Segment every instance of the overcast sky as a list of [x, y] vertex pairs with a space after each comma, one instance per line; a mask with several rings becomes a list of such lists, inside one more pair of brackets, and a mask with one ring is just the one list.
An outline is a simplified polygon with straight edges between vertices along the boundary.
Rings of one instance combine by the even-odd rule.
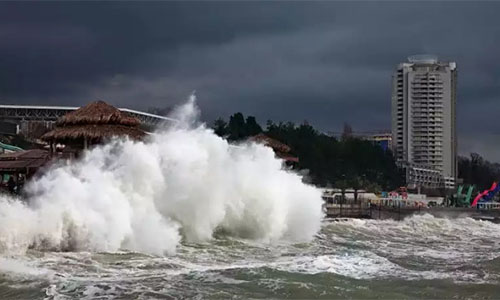
[[391, 75], [397, 64], [413, 54], [432, 53], [444, 60], [456, 61], [458, 66], [458, 129], [460, 154], [476, 151], [491, 160], [500, 160], [500, 3], [432, 2], [251, 2], [179, 2], [33, 3], [0, 3], [0, 103], [81, 105], [99, 98], [117, 106], [144, 110], [150, 107], [167, 107], [182, 103], [195, 89], [204, 120], [210, 121], [219, 116], [226, 117], [237, 111], [254, 115], [263, 126], [267, 120], [301, 122], [305, 120], [323, 131], [340, 131], [344, 122], [349, 122], [355, 131], [390, 130], [390, 107]]

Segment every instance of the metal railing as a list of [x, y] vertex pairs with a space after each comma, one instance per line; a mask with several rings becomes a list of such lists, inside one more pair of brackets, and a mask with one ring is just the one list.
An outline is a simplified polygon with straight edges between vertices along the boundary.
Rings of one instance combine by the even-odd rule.
[[[0, 118], [6, 120], [17, 122], [28, 121], [35, 121], [54, 122], [61, 117], [66, 114], [79, 108], [80, 107], [64, 106], [46, 106], [24, 105], [0, 105]], [[171, 118], [125, 108], [119, 108], [120, 111], [125, 112], [137, 118], [143, 124], [149, 126], [155, 126], [165, 122], [177, 122], [176, 120]]]

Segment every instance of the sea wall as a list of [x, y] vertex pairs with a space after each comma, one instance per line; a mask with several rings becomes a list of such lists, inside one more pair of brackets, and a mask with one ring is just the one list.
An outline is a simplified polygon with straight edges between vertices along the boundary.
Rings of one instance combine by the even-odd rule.
[[415, 207], [381, 206], [357, 204], [345, 204], [341, 206], [338, 205], [334, 206], [326, 207], [326, 211], [327, 217], [334, 218], [356, 218], [387, 219], [401, 220], [407, 217], [414, 215], [430, 214], [435, 217], [444, 218], [465, 218], [467, 217], [477, 219], [487, 220], [496, 222], [500, 222], [500, 210], [479, 210], [475, 208], [438, 207]]

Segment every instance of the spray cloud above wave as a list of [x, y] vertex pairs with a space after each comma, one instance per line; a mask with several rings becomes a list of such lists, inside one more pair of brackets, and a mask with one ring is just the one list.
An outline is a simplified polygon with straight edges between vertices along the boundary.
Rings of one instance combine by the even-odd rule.
[[152, 135], [144, 143], [121, 139], [92, 149], [80, 160], [64, 165], [54, 166], [43, 175], [27, 185], [27, 205], [6, 196], [0, 197], [0, 252], [24, 251], [31, 246], [39, 249], [62, 250], [115, 251], [121, 249], [157, 254], [174, 253], [177, 246], [183, 238], [189, 241], [200, 242], [210, 239], [217, 230], [238, 237], [272, 242], [276, 240], [309, 241], [319, 229], [322, 215], [320, 190], [302, 183], [300, 176], [282, 168], [282, 162], [276, 158], [270, 148], [252, 143], [232, 145], [216, 135], [202, 124], [196, 126], [199, 113], [193, 97], [184, 105], [179, 107], [173, 114], [179, 123]]

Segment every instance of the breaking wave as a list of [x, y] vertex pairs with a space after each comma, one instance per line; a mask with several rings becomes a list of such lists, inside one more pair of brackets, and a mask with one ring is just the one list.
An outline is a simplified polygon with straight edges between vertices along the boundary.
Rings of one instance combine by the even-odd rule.
[[303, 183], [300, 176], [284, 168], [271, 149], [254, 143], [232, 145], [202, 124], [197, 123], [198, 110], [193, 97], [176, 111], [175, 116], [180, 122], [169, 128], [152, 134], [147, 141], [116, 140], [88, 151], [81, 160], [53, 167], [26, 186], [27, 200], [22, 202], [3, 195], [0, 199], [0, 252], [22, 252], [31, 247], [43, 250], [59, 250], [114, 251], [123, 249], [154, 254], [172, 254], [182, 239], [195, 242], [207, 241], [218, 230], [233, 236], [268, 242], [277, 240], [308, 241], [320, 230], [322, 215], [320, 190]]

